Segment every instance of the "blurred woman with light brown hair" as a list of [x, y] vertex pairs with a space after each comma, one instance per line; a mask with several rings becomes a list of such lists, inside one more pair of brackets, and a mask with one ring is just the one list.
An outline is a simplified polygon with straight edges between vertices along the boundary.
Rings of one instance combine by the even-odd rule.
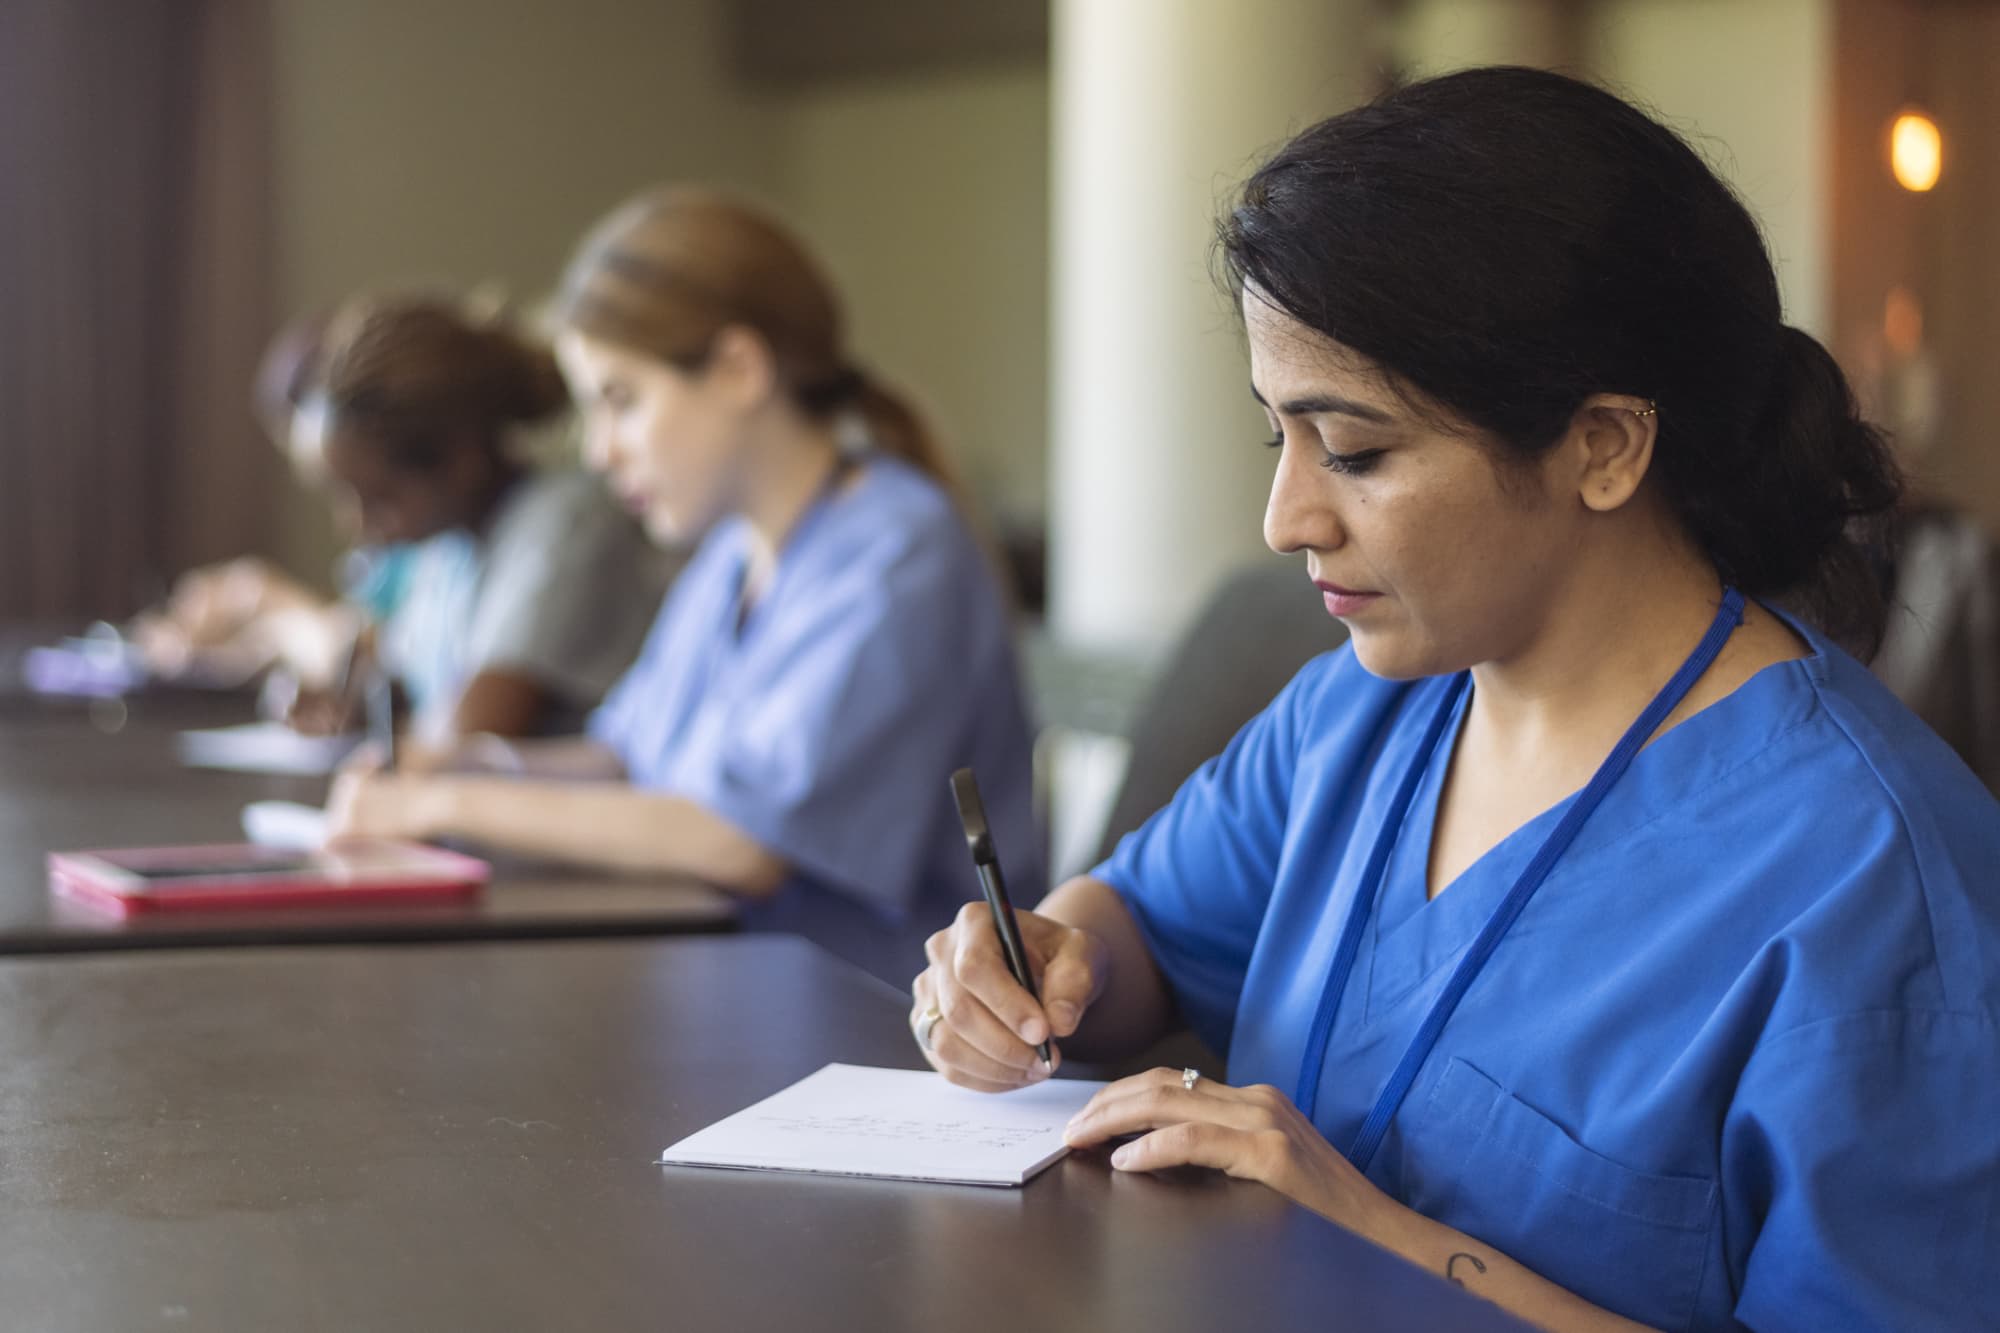
[[1030, 803], [1030, 735], [1018, 688], [1006, 600], [934, 440], [914, 413], [850, 358], [834, 289], [800, 242], [766, 213], [720, 193], [680, 187], [647, 193], [616, 211], [588, 236], [570, 267], [556, 308], [558, 356], [586, 418], [588, 459], [661, 542], [702, 538], [635, 666], [591, 720], [588, 743], [488, 748], [484, 765], [513, 773], [436, 777], [352, 776], [335, 792], [335, 827], [350, 833], [423, 837], [450, 835], [527, 853], [700, 877], [752, 900], [748, 924], [803, 932], [882, 975], [902, 982], [921, 966], [922, 921], [977, 887], [946, 780], [961, 765], [977, 768], [1009, 875], [1025, 887], [1040, 880], [1040, 848]]

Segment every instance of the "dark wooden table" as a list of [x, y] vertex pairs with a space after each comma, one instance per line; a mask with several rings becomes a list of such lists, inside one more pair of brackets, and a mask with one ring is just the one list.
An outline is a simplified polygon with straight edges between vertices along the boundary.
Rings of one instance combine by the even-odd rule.
[[905, 997], [801, 941], [768, 935], [676, 940], [179, 952], [0, 960], [0, 1295], [7, 1326], [53, 1333], [142, 1328], [224, 1330], [966, 1330], [1476, 1330], [1520, 1327], [1453, 1288], [1257, 1187], [1206, 1173], [1116, 1177], [1098, 1155], [1070, 1157], [1020, 1191], [659, 1167], [662, 1147], [832, 1061], [911, 1066]]
[[122, 919], [48, 894], [46, 853], [83, 848], [242, 841], [241, 807], [258, 799], [324, 800], [326, 780], [199, 770], [182, 766], [174, 746], [180, 730], [250, 721], [252, 704], [244, 696], [161, 691], [119, 701], [40, 700], [14, 692], [0, 711], [0, 954], [158, 946], [235, 945], [652, 934], [733, 929], [735, 914], [726, 896], [687, 880], [608, 876], [502, 861], [481, 900], [453, 906], [278, 909], [249, 913], [151, 914]]

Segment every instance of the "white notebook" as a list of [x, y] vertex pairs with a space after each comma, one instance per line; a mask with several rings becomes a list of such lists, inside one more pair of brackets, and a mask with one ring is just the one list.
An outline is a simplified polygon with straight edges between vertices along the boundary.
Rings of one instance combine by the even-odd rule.
[[290, 801], [264, 800], [248, 803], [241, 813], [241, 825], [248, 840], [260, 846], [299, 851], [317, 851], [328, 842], [328, 818], [323, 808]]
[[221, 728], [183, 731], [177, 740], [180, 759], [189, 766], [300, 776], [322, 776], [332, 773], [360, 742], [359, 735], [305, 736], [278, 722], [261, 722]]
[[980, 1185], [1019, 1186], [1066, 1153], [1062, 1135], [1066, 1123], [1103, 1084], [1077, 1080], [1053, 1080], [1004, 1094], [980, 1093], [955, 1086], [934, 1073], [834, 1064], [672, 1145], [661, 1157], [664, 1164], [804, 1172]]

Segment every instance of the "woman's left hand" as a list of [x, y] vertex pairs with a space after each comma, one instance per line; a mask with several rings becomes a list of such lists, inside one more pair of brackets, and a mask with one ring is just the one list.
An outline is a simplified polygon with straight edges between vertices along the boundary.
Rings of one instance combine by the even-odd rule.
[[1364, 1237], [1377, 1234], [1401, 1207], [1375, 1187], [1322, 1136], [1283, 1092], [1267, 1084], [1238, 1088], [1203, 1077], [1185, 1089], [1182, 1071], [1162, 1068], [1106, 1085], [1071, 1121], [1064, 1135], [1070, 1147], [1091, 1147], [1120, 1136], [1142, 1134], [1113, 1152], [1111, 1164], [1122, 1171], [1146, 1171], [1188, 1165], [1215, 1168], [1237, 1178], [1258, 1181]]

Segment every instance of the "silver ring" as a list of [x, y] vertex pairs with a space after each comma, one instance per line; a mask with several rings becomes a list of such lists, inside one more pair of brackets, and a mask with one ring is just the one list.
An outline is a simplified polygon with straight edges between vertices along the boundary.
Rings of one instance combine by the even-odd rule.
[[925, 1009], [918, 1017], [913, 1029], [915, 1038], [920, 1047], [927, 1052], [931, 1051], [930, 1039], [934, 1029], [943, 1017], [940, 1009], [934, 1004]]
[[1181, 1079], [1181, 1085], [1184, 1091], [1192, 1091], [1197, 1083], [1202, 1077], [1201, 1072], [1191, 1066], [1183, 1069]]

